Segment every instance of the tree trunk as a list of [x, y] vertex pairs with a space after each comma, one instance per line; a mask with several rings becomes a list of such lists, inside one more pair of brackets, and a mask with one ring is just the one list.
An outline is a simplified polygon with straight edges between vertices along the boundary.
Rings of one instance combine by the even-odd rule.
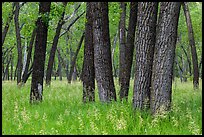
[[15, 2], [16, 7], [14, 19], [15, 23], [16, 37], [17, 43], [18, 57], [18, 61], [17, 65], [18, 63], [17, 70], [17, 83], [18, 85], [21, 81], [21, 76], [23, 64], [22, 63], [22, 54], [21, 39], [20, 35], [19, 20], [19, 12], [20, 8], [19, 6], [19, 2]]
[[101, 102], [109, 102], [113, 100], [116, 101], [116, 93], [113, 78], [112, 69], [111, 50], [110, 38], [109, 29], [108, 10], [108, 3], [106, 2], [94, 2], [92, 3], [93, 15], [93, 33], [94, 53], [94, 59], [95, 75], [98, 87], [99, 94], [99, 98]]
[[200, 88], [199, 87], [199, 77], [198, 62], [196, 48], [195, 44], [194, 37], [193, 29], [190, 15], [188, 6], [187, 2], [184, 2], [182, 3], [184, 12], [186, 19], [187, 26], [188, 30], [189, 43], [191, 48], [192, 59], [193, 65], [193, 81], [194, 89]]
[[126, 42], [126, 30], [125, 32], [126, 26], [126, 4], [125, 2], [121, 2], [120, 5], [121, 10], [122, 10], [120, 14], [119, 29], [119, 85], [122, 85], [120, 84], [125, 82], [123, 82], [124, 80], [125, 75], [126, 77], [125, 71], [125, 67], [126, 61], [125, 63], [125, 58], [126, 54], [125, 56]]
[[84, 37], [84, 31], [79, 42], [79, 44], [73, 58], [71, 61], [70, 72], [69, 71], [68, 83], [71, 83], [72, 76], [76, 62], [77, 57], [80, 49], [81, 48]]
[[62, 70], [61, 72], [62, 67], [59, 54], [58, 55], [58, 70], [57, 71], [59, 76], [59, 80], [62, 81]]
[[157, 29], [155, 46], [153, 63], [151, 87], [150, 100], [150, 106], [152, 114], [155, 114], [161, 112], [161, 111], [170, 110], [171, 103], [172, 89], [172, 82], [173, 68], [175, 53], [175, 49], [177, 37], [177, 32], [178, 22], [180, 10], [181, 3], [179, 2], [161, 2], [160, 6], [160, 10]]
[[9, 26], [14, 14], [15, 2], [13, 2], [12, 6], [12, 10], [10, 14], [9, 15], [8, 19], [4, 28], [4, 30], [2, 34], [2, 47], [3, 45], [6, 37], [7, 31], [8, 33]]
[[113, 40], [112, 50], [111, 54], [112, 60], [113, 66], [112, 64], [113, 68], [113, 77], [117, 77], [116, 66], [116, 62], [114, 56], [116, 45], [116, 43], [118, 39], [118, 29]]
[[131, 71], [133, 59], [134, 46], [135, 34], [137, 18], [138, 3], [136, 2], [131, 2], [130, 5], [130, 10], [129, 23], [128, 27], [127, 38], [125, 50], [125, 59], [124, 68], [123, 72], [124, 74], [122, 78], [120, 90], [120, 100], [124, 99], [128, 100], [129, 85], [131, 73]]
[[32, 51], [33, 45], [35, 39], [36, 33], [36, 28], [34, 28], [32, 33], [31, 38], [28, 49], [27, 58], [24, 72], [22, 76], [22, 82], [25, 83], [26, 83], [26, 78], [28, 74], [29, 67], [31, 60]]
[[10, 74], [11, 80], [13, 80], [13, 58], [14, 58], [12, 54], [11, 61], [11, 74], [10, 72], [11, 76]]
[[60, 32], [63, 24], [64, 22], [65, 8], [67, 4], [67, 2], [65, 2], [64, 5], [63, 9], [64, 7], [64, 9], [59, 21], [57, 27], [54, 39], [53, 40], [52, 48], [51, 49], [48, 63], [46, 75], [46, 85], [50, 85], [51, 83], [50, 84], [51, 80], [51, 75], [53, 66], [53, 62], [54, 60], [55, 54], [57, 47], [58, 41], [60, 36]]
[[149, 108], [150, 104], [149, 99], [150, 101], [150, 89], [151, 81], [153, 56], [154, 52], [154, 48], [156, 36], [156, 23], [157, 19], [158, 3], [156, 2], [139, 2], [138, 5], [138, 22], [137, 26], [138, 30], [137, 32], [136, 53], [136, 65], [134, 85], [133, 98], [133, 104], [134, 108], [142, 109]]
[[44, 72], [45, 58], [47, 39], [47, 35], [49, 20], [49, 14], [50, 10], [51, 2], [40, 2], [39, 7], [39, 15], [43, 15], [38, 17], [37, 24], [36, 36], [35, 45], [34, 59], [33, 64], [33, 68], [32, 79], [30, 97], [30, 103], [34, 103], [40, 101], [42, 101], [43, 89], [43, 82]]
[[95, 86], [95, 77], [94, 60], [94, 53], [93, 36], [93, 26], [92, 9], [91, 4], [92, 3], [88, 2], [86, 4], [86, 17], [87, 21], [85, 25], [85, 32], [84, 49], [84, 58], [82, 72], [81, 78], [83, 83], [83, 102], [85, 103], [88, 101], [95, 101], [95, 92], [94, 94]]

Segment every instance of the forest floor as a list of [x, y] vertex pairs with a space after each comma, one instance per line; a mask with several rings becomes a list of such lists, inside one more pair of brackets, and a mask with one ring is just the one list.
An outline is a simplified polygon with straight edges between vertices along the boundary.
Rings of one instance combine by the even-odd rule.
[[[44, 87], [43, 98], [43, 102], [38, 104], [32, 105], [29, 104], [30, 87], [30, 80], [21, 88], [17, 87], [16, 81], [2, 81], [2, 135], [15, 134], [82, 134], [125, 134], [130, 135], [137, 134], [154, 134], [158, 135], [175, 134], [173, 135], [182, 134], [186, 135], [197, 134], [202, 134], [202, 81], [200, 81], [199, 90], [193, 90], [193, 85], [191, 81], [181, 83], [178, 78], [177, 80], [173, 82], [172, 110], [168, 113], [164, 113], [160, 115], [153, 117], [147, 112], [134, 111], [132, 108], [133, 80], [131, 82], [129, 98], [128, 103], [114, 102], [109, 104], [99, 103], [98, 94], [96, 89], [96, 101], [93, 103], [82, 104], [82, 84], [78, 81], [68, 84], [66, 80], [61, 81], [53, 80], [50, 87]], [[119, 86], [115, 80], [116, 91], [119, 92]]]

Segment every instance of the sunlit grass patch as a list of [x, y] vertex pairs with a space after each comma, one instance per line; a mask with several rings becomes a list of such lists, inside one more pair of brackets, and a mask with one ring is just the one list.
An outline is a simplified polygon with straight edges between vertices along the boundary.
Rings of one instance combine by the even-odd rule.
[[[131, 83], [129, 98], [129, 101], [125, 103], [117, 102], [113, 102], [109, 104], [99, 102], [97, 88], [95, 94], [96, 102], [83, 104], [82, 101], [82, 86], [81, 82], [77, 81], [69, 85], [66, 80], [61, 81], [52, 81], [51, 86], [50, 87], [44, 86], [43, 98], [43, 102], [38, 104], [32, 105], [29, 104], [30, 87], [30, 81], [20, 88], [17, 87], [16, 82], [3, 81], [2, 90], [2, 134], [80, 134], [92, 134], [90, 135], [99, 134], [127, 134], [131, 135], [150, 134], [202, 134], [202, 92], [201, 81], [199, 90], [195, 91], [193, 89], [192, 82], [182, 83], [178, 81], [173, 83], [173, 95], [171, 111], [168, 113], [163, 113], [153, 118], [150, 113], [145, 111], [135, 111], [132, 109], [133, 81]], [[116, 81], [115, 82], [116, 91], [119, 92], [119, 87]]]

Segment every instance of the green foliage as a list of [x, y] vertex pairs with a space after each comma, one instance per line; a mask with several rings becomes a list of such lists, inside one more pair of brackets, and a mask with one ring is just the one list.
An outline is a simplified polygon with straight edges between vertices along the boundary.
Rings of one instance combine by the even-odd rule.
[[[96, 102], [84, 104], [82, 102], [82, 83], [77, 81], [77, 82], [68, 85], [66, 80], [62, 81], [56, 81], [52, 82], [51, 87], [44, 87], [43, 98], [43, 102], [35, 105], [30, 105], [29, 102], [30, 80], [21, 88], [16, 88], [16, 82], [4, 81], [2, 87], [2, 135], [11, 134], [78, 134], [126, 134], [130, 135], [151, 134], [165, 135], [174, 134], [174, 135], [181, 134], [187, 135], [196, 134], [202, 134], [202, 85], [200, 85], [200, 89], [194, 92], [192, 83], [180, 83], [177, 78], [173, 83], [172, 89], [173, 87], [172, 111], [168, 113], [164, 113], [153, 117], [147, 112], [134, 111], [132, 108], [132, 99], [133, 79], [131, 82], [129, 101], [128, 103], [112, 102], [114, 103], [108, 104], [100, 103], [98, 97], [97, 88], [96, 91]], [[119, 85], [116, 83], [116, 91], [119, 91]]]

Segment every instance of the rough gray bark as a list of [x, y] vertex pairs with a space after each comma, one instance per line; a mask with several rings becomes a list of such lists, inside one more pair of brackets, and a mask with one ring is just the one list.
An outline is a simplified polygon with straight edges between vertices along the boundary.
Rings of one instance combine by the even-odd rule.
[[57, 47], [58, 42], [60, 35], [61, 29], [64, 22], [65, 9], [67, 4], [67, 2], [64, 2], [63, 5], [63, 11], [59, 20], [58, 23], [56, 30], [56, 32], [53, 40], [52, 47], [50, 53], [48, 64], [46, 74], [46, 85], [50, 85], [51, 83], [51, 77], [53, 66], [54, 59]]
[[126, 26], [126, 5], [128, 5], [124, 2], [121, 2], [120, 5], [121, 11], [120, 15], [119, 28], [119, 85], [121, 85], [121, 84], [124, 80], [125, 75], [126, 77], [125, 70], [125, 63], [126, 65], [125, 59], [126, 53], [125, 55], [126, 43], [126, 30], [125, 32]]
[[94, 94], [95, 86], [95, 77], [94, 60], [94, 53], [93, 36], [93, 24], [91, 3], [89, 2], [87, 2], [86, 5], [86, 19], [87, 21], [85, 25], [85, 32], [84, 49], [84, 58], [82, 72], [81, 79], [83, 83], [83, 102], [85, 103], [89, 101], [95, 101], [95, 92]]
[[173, 68], [175, 53], [175, 49], [177, 37], [177, 32], [178, 22], [180, 10], [181, 3], [179, 2], [161, 2], [160, 6], [160, 10], [157, 29], [156, 38], [156, 42], [155, 46], [153, 63], [152, 76], [151, 85], [150, 102], [150, 106], [152, 114], [155, 114], [160, 112], [161, 111], [170, 110], [172, 93], [172, 84]]
[[47, 36], [49, 20], [49, 14], [50, 10], [51, 2], [40, 2], [39, 5], [39, 15], [43, 15], [44, 16], [39, 16], [37, 22], [36, 38], [35, 43], [34, 59], [33, 64], [33, 69], [31, 85], [30, 98], [30, 103], [34, 103], [40, 101], [42, 101], [43, 89], [43, 81], [44, 73], [45, 57], [47, 40]]
[[126, 102], [128, 99], [129, 85], [131, 73], [131, 71], [133, 59], [134, 46], [135, 34], [137, 20], [137, 16], [138, 4], [137, 2], [131, 2], [130, 5], [130, 10], [129, 23], [128, 27], [127, 38], [125, 50], [125, 60], [123, 74], [124, 74], [122, 78], [120, 90], [120, 100], [124, 99], [122, 98], [126, 99]]
[[199, 88], [199, 74], [197, 54], [196, 49], [194, 37], [193, 29], [190, 15], [188, 6], [187, 2], [183, 2], [182, 5], [184, 12], [186, 20], [188, 31], [189, 42], [191, 49], [192, 60], [193, 66], [193, 84], [195, 89]]
[[112, 68], [111, 51], [110, 38], [109, 29], [108, 10], [108, 3], [106, 2], [94, 2], [92, 3], [93, 15], [93, 32], [94, 52], [94, 62], [95, 72], [95, 76], [97, 83], [99, 94], [99, 98], [101, 102], [109, 102], [113, 100], [116, 101], [116, 95], [114, 83], [113, 79]]
[[136, 52], [136, 58], [135, 77], [134, 81], [133, 100], [133, 104], [134, 108], [141, 109], [149, 108], [150, 104], [149, 99], [150, 101], [150, 90], [151, 82], [152, 70], [152, 66], [154, 51], [154, 47], [156, 39], [156, 23], [157, 19], [158, 3], [156, 2], [138, 2], [138, 16], [137, 31]]
[[21, 39], [20, 34], [19, 19], [19, 11], [20, 9], [19, 2], [15, 2], [15, 8], [16, 6], [14, 19], [15, 25], [16, 36], [17, 44], [18, 56], [18, 60], [17, 65], [18, 63], [17, 68], [17, 83], [18, 85], [21, 81], [22, 67], [23, 67], [22, 58], [22, 52]]

